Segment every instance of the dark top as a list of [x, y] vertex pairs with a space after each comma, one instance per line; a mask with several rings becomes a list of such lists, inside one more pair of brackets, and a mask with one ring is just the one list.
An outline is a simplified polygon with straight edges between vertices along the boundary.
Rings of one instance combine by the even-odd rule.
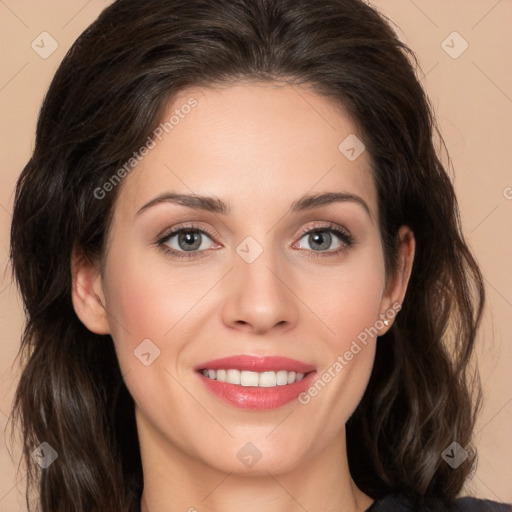
[[[385, 497], [374, 501], [372, 505], [368, 508], [366, 512], [512, 512], [512, 504], [500, 503], [485, 499], [479, 499], [471, 497], [465, 497], [457, 499], [454, 506], [450, 507], [437, 501], [430, 500], [428, 503], [420, 504], [402, 494], [390, 494]], [[140, 512], [140, 501], [134, 501], [130, 512]]]
[[432, 500], [425, 503], [417, 503], [412, 499], [402, 494], [390, 494], [385, 497], [375, 501], [365, 512], [512, 512], [512, 504], [500, 503], [485, 499], [481, 499], [470, 497], [463, 497], [456, 500], [455, 505], [451, 506]]

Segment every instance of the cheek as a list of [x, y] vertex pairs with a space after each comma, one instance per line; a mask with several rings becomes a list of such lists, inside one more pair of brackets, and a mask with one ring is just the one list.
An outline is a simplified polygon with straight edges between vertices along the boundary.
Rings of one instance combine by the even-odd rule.
[[[165, 276], [158, 275], [155, 269], [148, 265], [138, 264], [129, 253], [125, 251], [124, 258], [118, 258], [113, 254], [105, 273], [105, 291], [109, 323], [119, 362], [123, 374], [130, 374], [130, 382], [137, 376], [142, 377], [148, 386], [155, 376], [155, 370], [161, 366], [164, 359], [172, 355], [180, 348], [176, 345], [172, 347], [173, 354], [169, 354], [169, 345], [166, 341], [166, 334], [179, 320], [184, 314], [180, 291], [178, 286], [164, 282]], [[144, 365], [150, 362], [150, 366]]]
[[332, 303], [338, 306], [332, 313], [334, 325], [334, 330], [344, 346], [347, 341], [355, 338], [366, 329], [374, 325], [378, 318], [382, 294], [380, 281], [376, 275], [372, 277], [371, 272], [365, 272], [359, 279], [354, 275], [350, 276], [350, 279], [343, 282], [337, 290], [332, 290], [331, 297]]
[[194, 328], [195, 308], [208, 286], [205, 280], [185, 272], [170, 271], [169, 265], [156, 264], [136, 251], [122, 250], [120, 244], [110, 255], [105, 273], [105, 291], [111, 332], [122, 373], [127, 376], [126, 382], [137, 402], [144, 403], [148, 395], [148, 390], [164, 389], [169, 378], [166, 369], [174, 373], [179, 372], [183, 354], [190, 342]]
[[[170, 299], [149, 284], [147, 276], [135, 274], [131, 268], [121, 276], [111, 274], [107, 295], [107, 302], [108, 312], [110, 316], [109, 320], [113, 337], [117, 340], [129, 339], [131, 343], [144, 338], [158, 337], [163, 327], [159, 325], [159, 319], [162, 319], [161, 311], [165, 306], [164, 302]], [[167, 310], [168, 322], [172, 321]], [[116, 273], [123, 270], [120, 268]]]
[[337, 349], [341, 349], [361, 332], [375, 324], [379, 317], [380, 308], [385, 281], [383, 260], [378, 252], [370, 251], [360, 252], [352, 257], [343, 265], [323, 276], [324, 285], [308, 297], [320, 319], [330, 328], [332, 343]]
[[[356, 407], [363, 395], [372, 371], [377, 340], [376, 323], [379, 319], [380, 307], [384, 285], [384, 265], [379, 252], [373, 250], [361, 251], [333, 273], [320, 292], [310, 296], [311, 303], [315, 305], [318, 316], [329, 329], [323, 339], [323, 356], [318, 378], [320, 382], [303, 396], [303, 403], [311, 401], [318, 414], [325, 413], [326, 419], [332, 412], [336, 418], [346, 421]], [[325, 419], [326, 424], [335, 431], [337, 423], [332, 423]], [[315, 397], [322, 395], [318, 401]]]
[[[131, 255], [127, 251], [121, 259], [113, 253], [106, 270], [105, 291], [111, 331], [120, 367], [127, 386], [136, 403], [145, 410], [153, 407], [157, 396], [162, 395], [161, 391], [172, 385], [173, 381], [169, 379], [166, 369], [173, 371], [173, 362], [177, 360], [187, 339], [178, 336], [171, 339], [169, 332], [187, 312], [188, 302], [183, 296], [187, 289], [173, 276], [172, 281], [159, 269], [141, 262], [137, 258], [137, 254]], [[167, 400], [172, 401], [173, 407], [179, 407], [180, 394], [169, 391], [163, 394]]]
[[181, 318], [186, 314], [194, 294], [187, 282], [176, 275], [137, 259], [137, 254], [132, 255], [125, 253], [125, 259], [112, 257], [110, 261], [120, 261], [120, 264], [111, 264], [106, 273], [108, 277], [106, 289], [108, 311], [111, 317], [110, 323], [115, 339], [121, 339], [129, 338], [133, 342], [139, 342], [145, 338], [164, 339], [166, 335]]

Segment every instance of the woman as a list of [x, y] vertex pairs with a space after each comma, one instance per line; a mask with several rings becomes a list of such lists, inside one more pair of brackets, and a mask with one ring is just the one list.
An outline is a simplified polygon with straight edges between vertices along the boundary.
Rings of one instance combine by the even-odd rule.
[[468, 370], [485, 302], [481, 273], [462, 236], [454, 190], [433, 146], [434, 123], [427, 99], [406, 56], [414, 57], [375, 11], [359, 0], [187, 0], [117, 0], [78, 38], [58, 70], [40, 112], [34, 152], [17, 185], [12, 228], [12, 262], [28, 315], [22, 346], [26, 361], [15, 399], [14, 416], [21, 422], [29, 480], [39, 488], [41, 511], [228, 511], [237, 509], [274, 511], [509, 510], [507, 504], [457, 497], [476, 460], [470, 441], [480, 398], [477, 376]]

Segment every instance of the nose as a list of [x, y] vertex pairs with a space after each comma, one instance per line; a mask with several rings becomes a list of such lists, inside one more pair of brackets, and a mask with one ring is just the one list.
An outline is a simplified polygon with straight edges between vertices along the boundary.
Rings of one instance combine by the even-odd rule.
[[298, 317], [298, 305], [300, 301], [294, 293], [294, 283], [292, 273], [284, 268], [286, 262], [279, 262], [277, 256], [267, 249], [251, 263], [236, 255], [234, 268], [223, 282], [225, 300], [223, 305], [222, 316], [224, 322], [227, 326], [256, 334], [262, 334], [274, 329], [285, 330], [291, 328], [296, 324]]

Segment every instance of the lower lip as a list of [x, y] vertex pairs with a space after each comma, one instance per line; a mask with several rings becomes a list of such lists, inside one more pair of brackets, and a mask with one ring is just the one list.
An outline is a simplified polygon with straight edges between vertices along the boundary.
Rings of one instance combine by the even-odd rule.
[[289, 384], [266, 388], [264, 387], [252, 387], [232, 384], [211, 379], [199, 373], [198, 374], [208, 390], [230, 405], [243, 409], [260, 410], [266, 410], [280, 407], [290, 402], [295, 399], [310, 386], [311, 382], [317, 372], [313, 371], [305, 375], [301, 381]]

